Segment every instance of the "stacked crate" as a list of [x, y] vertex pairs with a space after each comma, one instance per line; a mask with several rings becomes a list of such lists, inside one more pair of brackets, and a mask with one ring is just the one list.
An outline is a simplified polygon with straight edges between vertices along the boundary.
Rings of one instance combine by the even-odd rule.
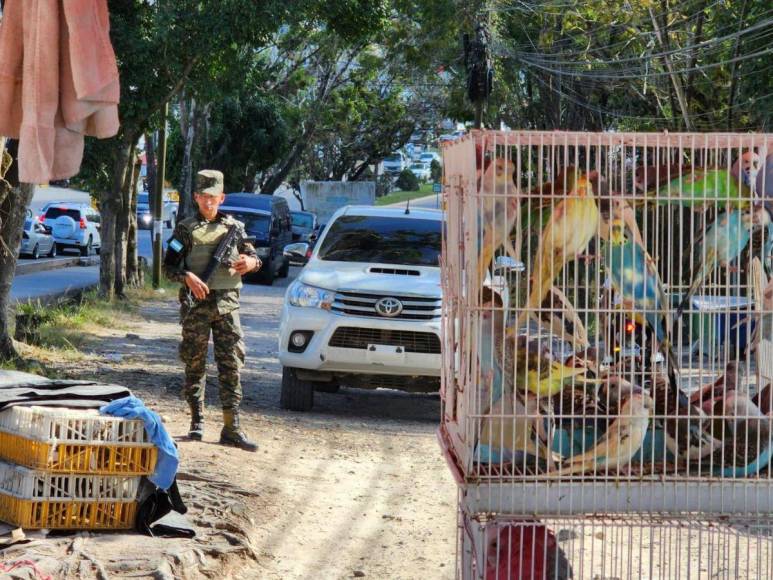
[[15, 406], [0, 413], [0, 520], [26, 528], [71, 529], [128, 529], [133, 527], [137, 507], [136, 500], [140, 478], [153, 472], [158, 450], [147, 438], [142, 421], [100, 415], [98, 411], [28, 406]]

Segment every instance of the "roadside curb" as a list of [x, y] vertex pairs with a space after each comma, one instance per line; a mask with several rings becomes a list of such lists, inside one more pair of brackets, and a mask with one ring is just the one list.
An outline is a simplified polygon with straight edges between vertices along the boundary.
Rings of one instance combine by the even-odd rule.
[[91, 266], [99, 264], [99, 256], [85, 257], [74, 257], [47, 259], [33, 261], [17, 262], [15, 273], [16, 276], [36, 273], [58, 269], [79, 266]]

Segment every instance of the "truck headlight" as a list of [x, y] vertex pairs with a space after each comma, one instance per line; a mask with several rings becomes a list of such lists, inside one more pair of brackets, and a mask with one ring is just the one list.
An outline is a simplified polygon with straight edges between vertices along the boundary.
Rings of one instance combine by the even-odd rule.
[[322, 308], [328, 310], [330, 309], [334, 300], [334, 293], [328, 290], [318, 288], [304, 284], [298, 281], [294, 281], [288, 288], [287, 297], [289, 304], [299, 307], [303, 307]]

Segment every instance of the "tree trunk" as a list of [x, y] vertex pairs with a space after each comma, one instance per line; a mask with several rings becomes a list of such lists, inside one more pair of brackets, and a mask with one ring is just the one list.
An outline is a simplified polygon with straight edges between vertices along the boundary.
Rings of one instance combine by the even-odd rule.
[[0, 189], [4, 190], [5, 195], [0, 206], [3, 218], [0, 228], [0, 294], [0, 359], [5, 361], [18, 359], [19, 355], [14, 346], [9, 327], [9, 320], [13, 313], [11, 306], [11, 287], [15, 273], [16, 261], [16, 250], [20, 242], [27, 208], [32, 198], [35, 186], [31, 184], [23, 184], [13, 187], [2, 179]]
[[193, 171], [192, 162], [192, 155], [194, 142], [196, 134], [196, 111], [197, 107], [195, 97], [188, 100], [182, 98], [181, 111], [181, 128], [184, 140], [183, 149], [183, 156], [180, 183], [179, 217], [187, 217], [193, 215], [195, 209], [192, 196], [193, 183], [192, 176]]
[[137, 243], [137, 191], [139, 176], [141, 169], [141, 161], [137, 157], [133, 169], [131, 187], [131, 200], [128, 214], [129, 220], [127, 250], [126, 278], [128, 286], [137, 287], [142, 286], [144, 276], [138, 260]]
[[129, 151], [126, 162], [126, 168], [123, 174], [124, 177], [120, 192], [120, 203], [116, 217], [115, 242], [115, 294], [120, 297], [124, 296], [127, 278], [128, 235], [129, 231], [131, 202], [133, 197], [132, 184], [136, 159], [136, 142], [133, 138], [129, 143]]
[[114, 296], [116, 280], [116, 258], [117, 224], [118, 216], [122, 208], [122, 193], [127, 173], [130, 169], [130, 154], [132, 147], [130, 142], [125, 139], [116, 143], [117, 151], [113, 166], [113, 184], [110, 190], [103, 195], [101, 206], [101, 226], [100, 285], [100, 294], [109, 301]]

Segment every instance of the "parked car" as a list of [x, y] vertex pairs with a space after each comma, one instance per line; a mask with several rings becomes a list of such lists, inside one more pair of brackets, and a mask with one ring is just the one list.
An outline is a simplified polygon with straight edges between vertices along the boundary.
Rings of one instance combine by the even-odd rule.
[[46, 205], [39, 219], [41, 223], [51, 228], [58, 252], [68, 249], [78, 250], [82, 256], [91, 255], [95, 250], [98, 254], [101, 247], [100, 224], [100, 213], [88, 204], [68, 202], [54, 202]]
[[438, 140], [440, 141], [438, 142], [452, 142], [456, 140], [457, 140], [458, 136], [454, 134], [444, 134], [439, 136]]
[[398, 151], [389, 156], [384, 158], [382, 166], [385, 173], [398, 174], [407, 168], [409, 162], [407, 158], [403, 153]]
[[20, 255], [25, 255], [29, 256], [33, 259], [37, 259], [41, 256], [55, 257], [57, 254], [56, 244], [53, 237], [51, 228], [28, 216], [25, 220], [19, 252]]
[[[137, 203], [137, 225], [138, 229], [152, 229], [153, 223], [153, 215], [148, 191], [138, 194]], [[169, 228], [174, 226], [178, 212], [179, 204], [167, 196], [165, 196], [162, 207], [162, 218], [165, 227]]]
[[419, 162], [425, 163], [431, 166], [431, 164], [434, 160], [441, 164], [441, 159], [440, 155], [436, 152], [429, 152], [429, 151], [421, 154], [419, 158]]
[[284, 278], [289, 274], [290, 259], [284, 255], [284, 248], [292, 242], [292, 235], [290, 210], [286, 200], [278, 196], [250, 193], [228, 193], [219, 211], [232, 215], [247, 225], [246, 219], [252, 223], [246, 233], [256, 238], [255, 245], [259, 257], [263, 263], [261, 270], [256, 274], [246, 276], [245, 281], [255, 281], [271, 285], [276, 277]]
[[302, 211], [291, 211], [292, 237], [293, 241], [303, 241], [308, 242], [315, 234], [318, 227], [316, 214], [312, 212]]
[[410, 167], [410, 171], [414, 174], [419, 181], [428, 181], [431, 176], [431, 172], [430, 165], [423, 163], [413, 163]]

